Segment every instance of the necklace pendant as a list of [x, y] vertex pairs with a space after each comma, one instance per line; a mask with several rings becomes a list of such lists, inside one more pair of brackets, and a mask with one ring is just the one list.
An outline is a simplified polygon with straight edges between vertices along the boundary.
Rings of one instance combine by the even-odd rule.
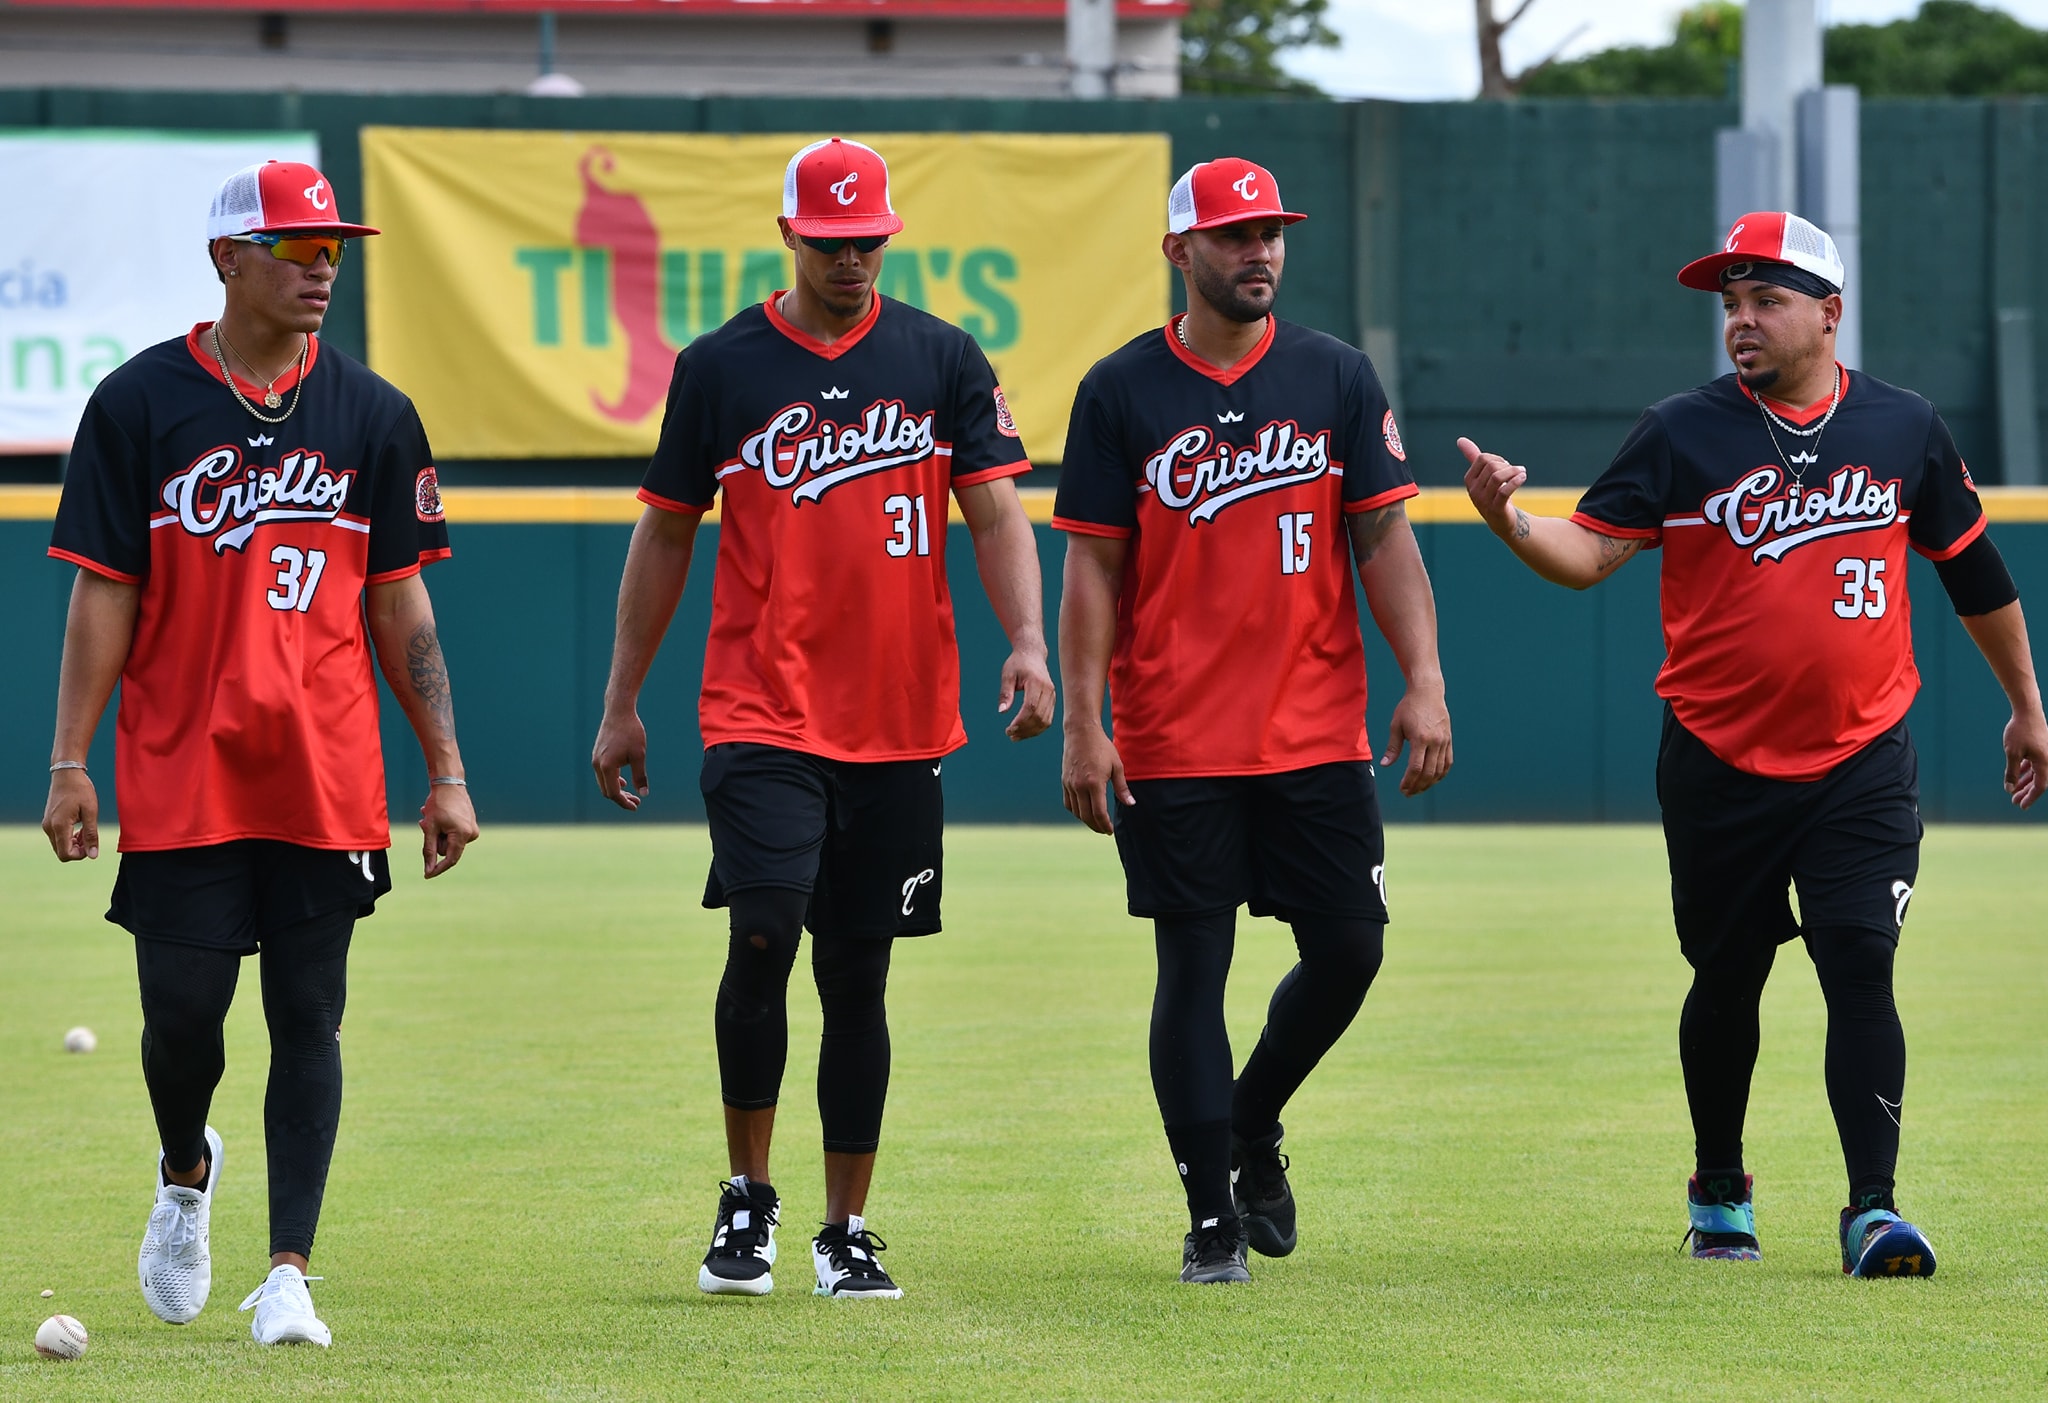
[[275, 410], [283, 404], [282, 398], [275, 390], [266, 390], [264, 397], [264, 403], [266, 407]]

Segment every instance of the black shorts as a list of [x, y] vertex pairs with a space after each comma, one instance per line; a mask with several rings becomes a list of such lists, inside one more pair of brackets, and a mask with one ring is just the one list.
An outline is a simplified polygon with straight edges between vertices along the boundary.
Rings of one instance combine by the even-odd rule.
[[[377, 899], [391, 889], [388, 853], [315, 849], [278, 841], [249, 839], [201, 847], [122, 854], [108, 919], [140, 937], [245, 954], [256, 952], [271, 935], [341, 911], [352, 911], [357, 918], [372, 914]], [[341, 929], [342, 950], [346, 950], [347, 930], [330, 924], [322, 929]]]
[[805, 925], [819, 936], [916, 936], [941, 930], [943, 800], [940, 759], [863, 763], [834, 760], [763, 744], [736, 742], [708, 746], [700, 775], [714, 852], [703, 903], [708, 908], [724, 907], [730, 894], [754, 888], [790, 889], [811, 894]]
[[[1754, 776], [1722, 761], [1677, 721], [1667, 706], [1657, 769], [1657, 787], [1669, 855], [1675, 922], [1682, 950], [1693, 967], [1747, 957], [1801, 935], [1803, 927], [1843, 926], [1880, 931], [1897, 939], [1916, 880], [1920, 838], [1916, 753], [1903, 721], [1815, 781], [1797, 782]], [[1797, 885], [1800, 917], [1792, 913], [1788, 888]]]
[[1116, 805], [1113, 830], [1126, 875], [1129, 913], [1142, 917], [1205, 915], [1248, 904], [1253, 914], [1291, 920], [1299, 915], [1320, 914], [1385, 921], [1383, 832], [1371, 764], [1355, 760], [1266, 775], [1131, 780], [1132, 806]]

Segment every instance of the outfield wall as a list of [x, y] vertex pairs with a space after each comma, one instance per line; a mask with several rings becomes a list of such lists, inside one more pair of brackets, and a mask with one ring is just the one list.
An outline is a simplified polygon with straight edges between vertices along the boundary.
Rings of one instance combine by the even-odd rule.
[[[1382, 775], [1382, 801], [1390, 821], [1635, 821], [1655, 818], [1652, 770], [1661, 713], [1651, 685], [1662, 656], [1654, 553], [1581, 595], [1537, 581], [1478, 523], [1460, 493], [1433, 490], [1408, 505], [1436, 587], [1457, 765], [1443, 786], [1411, 802]], [[462, 744], [479, 812], [485, 823], [622, 820], [596, 793], [587, 758], [601, 710], [617, 583], [637, 505], [626, 490], [496, 491], [470, 488], [446, 493], [455, 558], [428, 571], [455, 689]], [[9, 667], [0, 691], [0, 822], [37, 821], [42, 811], [64, 611], [74, 569], [44, 556], [55, 489], [0, 489], [0, 651]], [[2011, 816], [1999, 787], [2004, 699], [1952, 613], [1930, 566], [1914, 558], [1910, 586], [1923, 691], [1911, 719], [1920, 752], [1924, 812], [1935, 820], [1994, 821]], [[1058, 729], [1029, 743], [1009, 743], [993, 707], [998, 667], [1008, 648], [976, 581], [968, 532], [956, 522], [948, 536], [948, 565], [959, 623], [968, 747], [947, 763], [949, 816], [970, 822], [1060, 821]], [[717, 526], [706, 525], [683, 603], [643, 695], [654, 786], [642, 821], [700, 821], [695, 689], [708, 620]], [[2048, 624], [2048, 492], [1986, 490], [1995, 536], [2036, 616], [2037, 631]], [[416, 746], [390, 698], [383, 709], [394, 818], [416, 810], [423, 780]], [[1401, 688], [1391, 657], [1368, 626], [1371, 732], [1378, 742]], [[1047, 583], [1049, 618], [1056, 618], [1064, 544], [1050, 527], [1048, 495], [1028, 492]], [[111, 713], [90, 760], [110, 800]], [[1570, 493], [1531, 503], [1546, 512], [1569, 508]]]

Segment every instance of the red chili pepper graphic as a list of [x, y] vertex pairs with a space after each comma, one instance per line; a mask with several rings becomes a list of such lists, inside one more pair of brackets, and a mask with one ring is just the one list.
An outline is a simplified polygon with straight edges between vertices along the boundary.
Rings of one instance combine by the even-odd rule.
[[610, 175], [616, 163], [603, 147], [591, 147], [579, 161], [585, 199], [576, 221], [575, 240], [580, 247], [605, 249], [610, 255], [612, 306], [627, 343], [627, 370], [623, 389], [618, 401], [609, 404], [596, 389], [591, 391], [592, 403], [606, 416], [622, 422], [638, 422], [664, 401], [676, 353], [661, 334], [659, 308], [659, 236], [651, 217], [637, 194], [604, 190], [596, 181], [593, 166]]

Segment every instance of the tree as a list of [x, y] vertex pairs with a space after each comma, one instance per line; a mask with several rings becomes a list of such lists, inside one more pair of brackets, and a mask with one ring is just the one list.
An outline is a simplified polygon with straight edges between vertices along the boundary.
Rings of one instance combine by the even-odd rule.
[[1337, 47], [1341, 38], [1325, 22], [1329, 0], [1196, 0], [1181, 23], [1182, 90], [1187, 93], [1247, 95], [1324, 95], [1316, 85], [1283, 72], [1277, 59], [1286, 51], [1304, 47]]
[[[1838, 25], [1827, 29], [1824, 42], [1824, 81], [1856, 85], [1865, 96], [1981, 96], [2048, 92], [2048, 32], [2032, 29], [2011, 15], [1962, 0], [1925, 0], [1914, 17], [1880, 25]], [[1734, 95], [1741, 54], [1741, 8], [1730, 0], [1708, 0], [1681, 13], [1673, 41], [1665, 46], [1616, 48], [1546, 67], [1527, 76], [1520, 90], [1530, 96], [1715, 97]]]
[[1523, 95], [1551, 97], [1616, 96], [1655, 97], [1723, 97], [1733, 92], [1739, 78], [1743, 10], [1734, 0], [1706, 0], [1681, 12], [1672, 42], [1661, 47], [1620, 47], [1549, 65], [1527, 77], [1521, 88]]

